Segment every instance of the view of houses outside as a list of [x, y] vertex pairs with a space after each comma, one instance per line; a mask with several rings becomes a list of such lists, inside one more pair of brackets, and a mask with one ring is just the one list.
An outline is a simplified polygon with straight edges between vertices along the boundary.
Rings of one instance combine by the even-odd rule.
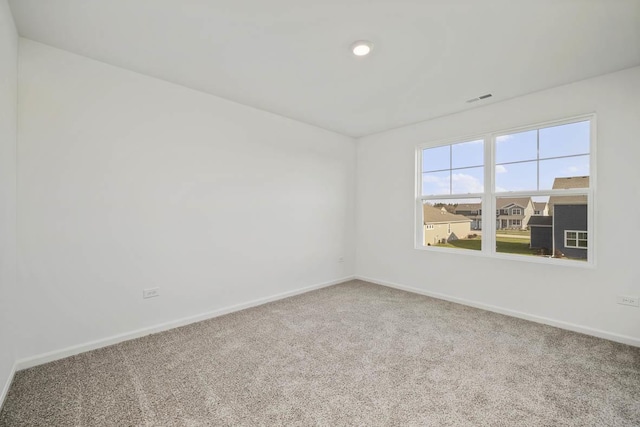
[[[587, 196], [589, 187], [591, 130], [589, 119], [496, 136], [494, 164], [485, 166], [494, 168], [493, 190], [497, 193], [495, 219], [496, 252], [504, 253], [583, 260], [588, 258]], [[421, 194], [423, 209], [424, 245], [474, 250], [481, 250], [484, 225], [480, 195], [485, 195], [483, 139], [442, 146], [422, 149]], [[561, 195], [562, 190], [574, 190], [572, 196]], [[485, 221], [494, 216], [485, 215]], [[517, 192], [518, 197], [508, 195]]]
[[[539, 197], [505, 197], [496, 199], [496, 252], [526, 255], [586, 260], [588, 251], [587, 218], [587, 196], [541, 196]], [[482, 205], [479, 199], [461, 199], [440, 201], [423, 204], [424, 236], [425, 245], [475, 250], [481, 250], [482, 232]], [[586, 188], [590, 185], [588, 176], [558, 178], [554, 180], [553, 189]]]

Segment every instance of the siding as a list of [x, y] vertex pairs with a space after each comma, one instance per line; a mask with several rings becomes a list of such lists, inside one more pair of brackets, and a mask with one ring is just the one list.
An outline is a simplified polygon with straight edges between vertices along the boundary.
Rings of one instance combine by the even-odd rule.
[[580, 205], [554, 205], [554, 232], [555, 248], [568, 257], [586, 259], [587, 257], [587, 249], [567, 248], [564, 245], [564, 230], [570, 230], [587, 231], [587, 205], [582, 204]]
[[552, 226], [530, 226], [531, 234], [531, 242], [530, 244], [531, 248], [546, 248], [551, 253], [553, 245]]

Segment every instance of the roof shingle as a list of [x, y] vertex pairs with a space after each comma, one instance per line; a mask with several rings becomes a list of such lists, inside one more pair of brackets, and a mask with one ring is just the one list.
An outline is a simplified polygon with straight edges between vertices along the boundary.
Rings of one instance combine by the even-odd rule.
[[435, 207], [424, 203], [423, 208], [423, 221], [426, 225], [428, 223], [451, 222], [471, 222], [471, 220], [463, 215], [459, 215], [450, 213], [443, 208]]

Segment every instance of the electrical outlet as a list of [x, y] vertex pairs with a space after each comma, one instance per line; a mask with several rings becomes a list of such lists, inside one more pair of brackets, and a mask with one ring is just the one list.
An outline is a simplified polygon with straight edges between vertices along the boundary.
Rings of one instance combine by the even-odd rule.
[[618, 295], [617, 298], [617, 303], [619, 304], [637, 307], [639, 307], [640, 303], [640, 300], [638, 296], [630, 296]]
[[158, 297], [160, 295], [159, 290], [159, 288], [155, 287], [157, 288], [152, 288], [144, 289], [143, 292], [143, 298], [145, 299], [154, 297]]

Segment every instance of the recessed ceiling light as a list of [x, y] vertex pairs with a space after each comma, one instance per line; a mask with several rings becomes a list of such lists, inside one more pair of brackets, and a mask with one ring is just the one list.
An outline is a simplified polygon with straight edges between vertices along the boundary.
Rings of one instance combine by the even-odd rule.
[[352, 51], [354, 55], [359, 56], [364, 56], [368, 55], [371, 51], [373, 47], [373, 45], [370, 41], [361, 40], [353, 43], [351, 46]]

